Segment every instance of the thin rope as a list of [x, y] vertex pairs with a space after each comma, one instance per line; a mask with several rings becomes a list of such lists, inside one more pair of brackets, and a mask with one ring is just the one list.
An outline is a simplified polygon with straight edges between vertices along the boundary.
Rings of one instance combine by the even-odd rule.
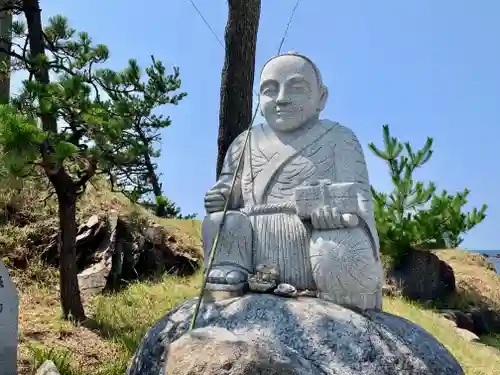
[[[189, 1], [192, 5], [200, 17], [209, 29], [213, 35], [216, 39], [220, 46], [224, 49], [225, 49], [224, 45], [222, 41], [217, 35], [214, 30], [211, 26], [207, 20], [203, 15], [199, 9], [196, 5], [193, 0], [189, 0]], [[252, 90], [254, 95], [258, 96], [257, 92], [253, 89]]]
[[[233, 192], [240, 169], [242, 166], [246, 148], [250, 138], [251, 129], [257, 115], [260, 104], [260, 96], [257, 94], [257, 104], [253, 114], [252, 119], [248, 127], [241, 153], [239, 157], [236, 169], [233, 177], [228, 196], [225, 203], [224, 208], [217, 232], [212, 245], [207, 266], [205, 272], [202, 285], [192, 318], [190, 323], [189, 330], [195, 329], [197, 319], [203, 298], [204, 294], [205, 294], [208, 276], [213, 266], [215, 259], [218, 244], [220, 240], [220, 236], [224, 226], [225, 220]], [[286, 27], [285, 32], [280, 44], [278, 51], [278, 55], [280, 54], [282, 46], [287, 36], [289, 28], [300, 0], [297, 0], [289, 20]], [[189, 0], [193, 5], [197, 9], [192, 0]], [[198, 10], [198, 12], [205, 21], [205, 19]], [[208, 27], [213, 31], [206, 21]]]
[[293, 9], [285, 30], [284, 34], [279, 46], [277, 55], [279, 55], [280, 54], [284, 43], [286, 38], [287, 38], [289, 29], [292, 21], [294, 17], [296, 11], [301, 0], [297, 0]]
[[199, 9], [196, 5], [193, 0], [189, 0], [191, 4], [198, 14], [208, 28], [221, 46], [223, 49], [224, 47], [224, 43], [223, 45], [222, 41], [217, 35], [214, 30], [211, 26], [207, 20], [203, 15]]

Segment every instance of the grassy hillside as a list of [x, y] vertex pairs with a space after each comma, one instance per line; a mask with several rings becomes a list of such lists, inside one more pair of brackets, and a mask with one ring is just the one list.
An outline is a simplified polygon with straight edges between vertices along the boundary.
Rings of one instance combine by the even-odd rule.
[[[118, 294], [87, 297], [84, 302], [90, 320], [86, 324], [76, 327], [60, 319], [57, 285], [58, 271], [42, 266], [36, 255], [42, 251], [47, 239], [57, 230], [56, 203], [50, 199], [46, 201], [41, 187], [31, 182], [24, 183], [22, 190], [18, 182], [10, 182], [0, 187], [0, 207], [6, 218], [0, 224], [0, 248], [4, 257], [8, 255], [10, 264], [26, 262], [24, 270], [13, 270], [13, 275], [20, 291], [20, 341], [19, 374], [33, 374], [36, 366], [46, 359], [52, 359], [59, 366], [62, 375], [124, 375], [128, 361], [147, 329], [176, 304], [197, 294], [201, 279], [200, 275], [188, 278], [164, 277], [162, 282], [137, 282]], [[468, 342], [455, 332], [448, 321], [431, 310], [398, 298], [385, 298], [385, 311], [405, 317], [425, 328], [447, 347], [460, 362], [468, 375], [491, 375], [500, 374], [500, 352], [490, 346]], [[437, 253], [441, 258], [449, 262], [456, 271], [458, 289], [461, 293], [460, 302], [466, 304], [485, 304], [500, 308], [500, 278], [488, 268], [483, 259], [474, 255], [452, 250], [444, 250]], [[200, 246], [200, 229], [198, 221], [162, 220], [131, 204], [122, 196], [109, 192], [103, 185], [88, 188], [79, 205], [78, 217], [82, 222], [92, 215], [115, 210], [140, 220], [153, 220], [164, 225], [179, 241], [196, 246]], [[496, 344], [495, 338], [484, 338], [487, 343]]]

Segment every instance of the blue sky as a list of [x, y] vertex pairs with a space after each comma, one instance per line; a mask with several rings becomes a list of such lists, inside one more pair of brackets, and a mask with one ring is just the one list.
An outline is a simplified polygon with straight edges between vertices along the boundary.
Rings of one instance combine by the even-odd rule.
[[[301, 0], [283, 50], [294, 50], [306, 54], [316, 62], [330, 91], [330, 98], [322, 117], [338, 121], [354, 130], [364, 146], [372, 185], [381, 190], [390, 190], [390, 181], [384, 164], [371, 155], [366, 146], [369, 141], [381, 142], [382, 124], [389, 123], [393, 134], [419, 147], [428, 135], [435, 139], [435, 155], [417, 177], [435, 181], [442, 190], [457, 191], [466, 187], [471, 190], [470, 205], [489, 204], [488, 218], [467, 236], [462, 246], [473, 249], [500, 249], [500, 240], [496, 237], [500, 219], [499, 141], [500, 137], [500, 3], [496, 0], [468, 1], [464, 0], [362, 1]], [[59, 13], [68, 17], [73, 27], [89, 32], [95, 42], [107, 44], [111, 51], [110, 67], [117, 69], [124, 66], [129, 58], [136, 58], [141, 64], [148, 64], [151, 53], [169, 66], [180, 66], [184, 90], [189, 94], [178, 107], [165, 107], [164, 112], [172, 117], [173, 125], [164, 132], [163, 151], [159, 164], [166, 195], [180, 205], [185, 213], [197, 212], [203, 216], [203, 194], [214, 183], [217, 140], [220, 79], [224, 51], [187, 0], [145, 0], [129, 7], [126, 1], [96, 1], [41, 0], [43, 19]], [[258, 72], [265, 60], [275, 54], [295, 0], [263, 0], [256, 64]], [[226, 0], [194, 0], [221, 40], [227, 16]]]

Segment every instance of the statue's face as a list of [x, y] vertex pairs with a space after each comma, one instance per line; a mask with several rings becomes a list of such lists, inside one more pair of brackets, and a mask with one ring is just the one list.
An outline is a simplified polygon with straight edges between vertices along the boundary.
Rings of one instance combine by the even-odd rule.
[[270, 127], [277, 131], [288, 132], [299, 128], [313, 118], [318, 116], [326, 101], [326, 91], [320, 86], [314, 69], [308, 61], [298, 56], [284, 55], [271, 60], [264, 68], [261, 74], [260, 87], [260, 109]]

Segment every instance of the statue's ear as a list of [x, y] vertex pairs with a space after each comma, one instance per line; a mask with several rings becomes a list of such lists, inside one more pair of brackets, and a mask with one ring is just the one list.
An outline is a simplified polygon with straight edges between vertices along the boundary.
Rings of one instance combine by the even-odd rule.
[[323, 86], [322, 91], [321, 89], [322, 93], [319, 102], [318, 108], [318, 112], [319, 112], [323, 111], [326, 105], [328, 97], [328, 88], [325, 86]]

